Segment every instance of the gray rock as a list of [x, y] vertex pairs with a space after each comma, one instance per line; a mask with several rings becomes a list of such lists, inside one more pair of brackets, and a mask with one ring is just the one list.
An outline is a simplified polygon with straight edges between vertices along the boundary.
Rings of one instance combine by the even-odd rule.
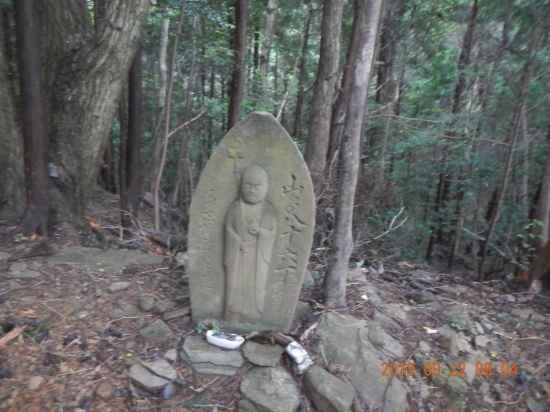
[[375, 288], [371, 286], [363, 286], [359, 288], [360, 291], [365, 292], [369, 301], [374, 303], [378, 305], [383, 303], [382, 300], [379, 295], [379, 291]]
[[151, 342], [157, 342], [164, 341], [174, 336], [173, 335], [172, 331], [168, 325], [162, 321], [162, 320], [158, 319], [149, 325], [141, 329], [139, 333], [146, 341]]
[[526, 399], [526, 401], [529, 412], [546, 412], [548, 411], [543, 405], [536, 401], [533, 397], [529, 396]]
[[139, 309], [135, 306], [124, 302], [118, 302], [119, 308], [115, 309], [111, 314], [111, 316], [115, 318], [120, 317], [134, 317], [139, 315], [140, 313]]
[[162, 314], [168, 311], [173, 309], [177, 306], [177, 302], [167, 301], [164, 301], [160, 302], [156, 302], [153, 306], [151, 310], [153, 313], [158, 314]]
[[9, 280], [8, 281], [8, 286], [10, 290], [16, 289], [20, 287], [21, 287], [21, 282], [20, 284], [17, 280], [13, 280], [11, 279]]
[[461, 378], [457, 376], [450, 376], [447, 380], [445, 388], [454, 394], [459, 395], [464, 393], [468, 391], [468, 385], [466, 381]]
[[13, 256], [8, 253], [0, 251], [0, 261], [2, 261], [10, 259]]
[[170, 349], [164, 354], [164, 358], [172, 362], [175, 362], [177, 358], [177, 350], [175, 349]]
[[303, 286], [310, 286], [314, 284], [315, 282], [310, 270], [306, 270], [305, 273], [304, 277], [303, 282], [302, 281]]
[[324, 313], [322, 317], [316, 332], [320, 339], [318, 348], [322, 347], [323, 352], [328, 362], [332, 362], [344, 366], [349, 371], [347, 376], [359, 393], [366, 404], [374, 404], [379, 405], [387, 412], [400, 412], [408, 409], [406, 398], [407, 388], [400, 380], [389, 377], [381, 377], [380, 365], [387, 360], [387, 356], [381, 355], [370, 340], [366, 321], [349, 316], [344, 316], [332, 313]]
[[339, 379], [318, 366], [314, 366], [305, 373], [304, 380], [305, 391], [317, 410], [325, 412], [350, 412], [355, 398], [355, 393], [352, 388]]
[[115, 282], [110, 285], [109, 286], [108, 291], [109, 289], [109, 292], [113, 293], [127, 289], [130, 285], [130, 282], [126, 282], [123, 281], [119, 282]]
[[531, 316], [531, 320], [535, 322], [537, 322], [546, 323], [548, 320], [549, 319], [545, 316], [538, 313], [533, 313]]
[[447, 325], [445, 325], [438, 329], [439, 336], [440, 334], [439, 342], [441, 346], [450, 351], [453, 356], [458, 356], [458, 340], [459, 338], [457, 332]]
[[164, 313], [163, 318], [161, 318], [165, 321], [171, 320], [176, 318], [185, 316], [190, 314], [191, 308], [190, 306], [186, 306], [176, 310]]
[[523, 319], [528, 319], [534, 312], [534, 310], [529, 308], [515, 308], [517, 309], [512, 309], [511, 312], [512, 314], [517, 316]]
[[76, 311], [81, 308], [82, 304], [82, 302], [78, 300], [74, 299], [70, 299], [72, 300], [68, 300], [64, 303], [64, 307], [67, 312], [68, 313], [72, 313]]
[[34, 278], [38, 278], [42, 276], [40, 272], [34, 271], [19, 271], [15, 272], [9, 272], [7, 276], [8, 278], [17, 279]]
[[385, 329], [395, 331], [400, 331], [404, 328], [388, 316], [378, 311], [374, 312], [373, 320], [378, 323]]
[[402, 320], [407, 320], [407, 312], [412, 309], [408, 306], [405, 306], [401, 304], [393, 303], [389, 303], [380, 305], [381, 309], [385, 310], [386, 313]]
[[414, 291], [406, 294], [405, 297], [406, 298], [420, 304], [435, 302], [437, 298], [436, 297], [435, 295], [429, 292], [425, 291]]
[[431, 347], [428, 343], [424, 341], [420, 341], [418, 345], [419, 345], [419, 349], [424, 352], [427, 353], [431, 352]]
[[258, 411], [265, 412], [294, 412], [298, 410], [300, 403], [300, 393], [294, 379], [281, 367], [270, 368], [268, 367], [256, 367], [249, 371], [243, 378], [240, 385], [240, 391], [244, 396]]
[[244, 359], [239, 351], [227, 351], [206, 342], [202, 337], [191, 335], [186, 338], [180, 355], [183, 361], [192, 367], [195, 372], [207, 374], [216, 374], [229, 376], [233, 376], [244, 363]]
[[303, 319], [303, 318], [310, 310], [311, 309], [309, 303], [300, 301], [298, 301], [296, 307], [294, 315], [294, 319], [295, 321], [299, 321]]
[[113, 273], [122, 270], [124, 267], [134, 265], [160, 265], [164, 259], [163, 256], [124, 249], [103, 251], [99, 249], [77, 246], [60, 250], [58, 253], [48, 258], [49, 265], [56, 265], [62, 263], [69, 263], [106, 269], [107, 273]]
[[[155, 390], [163, 389], [167, 385], [169, 381], [153, 374], [139, 363], [131, 367], [129, 371], [129, 378], [133, 381], [146, 389]], [[171, 379], [176, 379], [178, 376], [176, 370], [164, 359], [161, 359], [145, 364], [159, 374]]]
[[379, 324], [373, 323], [369, 330], [369, 338], [372, 343], [376, 344], [395, 355], [400, 357], [404, 355], [404, 347], [392, 337], [383, 330]]
[[367, 283], [367, 281], [365, 273], [363, 272], [361, 267], [357, 267], [350, 270], [348, 270], [347, 275], [348, 280], [355, 282], [363, 283]]
[[247, 341], [243, 347], [243, 355], [251, 362], [259, 366], [268, 366], [273, 367], [277, 365], [280, 359], [281, 355], [285, 349], [279, 345], [259, 344], [251, 341]]
[[23, 307], [31, 306], [37, 301], [37, 297], [33, 296], [24, 296], [26, 297], [22, 297], [19, 299], [20, 305], [18, 306]]
[[150, 296], [142, 296], [138, 298], [138, 305], [141, 310], [148, 312], [152, 309], [154, 302], [154, 297]]
[[25, 262], [16, 262], [11, 265], [10, 266], [9, 270], [13, 272], [18, 272], [26, 270], [28, 266], [27, 265]]

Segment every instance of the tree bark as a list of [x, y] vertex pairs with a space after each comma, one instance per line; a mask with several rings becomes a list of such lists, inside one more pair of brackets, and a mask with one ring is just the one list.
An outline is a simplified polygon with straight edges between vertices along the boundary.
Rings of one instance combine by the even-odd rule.
[[40, 0], [43, 23], [42, 37], [45, 41], [46, 73], [56, 73], [46, 77], [51, 107], [50, 123], [51, 139], [51, 160], [58, 170], [59, 176], [55, 181], [55, 206], [57, 211], [74, 215], [76, 224], [84, 214], [97, 180], [100, 162], [114, 118], [121, 91], [137, 48], [149, 10], [149, 0], [130, 1], [126, 0], [112, 0], [107, 4], [104, 17], [99, 23], [96, 31], [92, 28], [86, 2], [77, 0]]
[[365, 114], [366, 103], [373, 66], [373, 62], [376, 55], [377, 33], [382, 20], [385, 4], [385, 0], [357, 0], [357, 5], [362, 16], [360, 27], [358, 42], [347, 112], [344, 128], [341, 155], [341, 161], [337, 203], [336, 207], [334, 233], [324, 285], [325, 305], [334, 308], [346, 308], [346, 287], [348, 264], [353, 247], [352, 229], [353, 217], [353, 207], [360, 161], [361, 132]]
[[142, 120], [141, 111], [142, 97], [142, 65], [141, 48], [138, 48], [129, 73], [129, 77], [128, 122], [128, 136], [125, 147], [125, 159], [124, 163], [125, 171], [125, 177], [124, 186], [121, 181], [120, 193], [121, 201], [121, 223], [124, 228], [129, 228], [134, 226], [134, 222], [132, 218], [137, 218], [139, 203], [139, 173], [141, 138], [141, 130]]
[[43, 78], [38, 8], [33, 0], [19, 0], [14, 3], [18, 63], [20, 87], [22, 130], [24, 149], [25, 183], [27, 198], [27, 205], [25, 213], [16, 231], [27, 235], [35, 232], [44, 236], [48, 236], [50, 215], [50, 188], [48, 158], [48, 148], [49, 144], [44, 103]]
[[546, 160], [540, 187], [540, 191], [534, 216], [534, 220], [540, 222], [540, 224], [535, 222], [535, 227], [532, 233], [535, 235], [534, 246], [539, 251], [548, 240], [548, 230], [550, 214], [550, 151]]
[[228, 121], [227, 130], [229, 130], [239, 122], [240, 116], [240, 112], [243, 100], [243, 96], [245, 76], [246, 41], [247, 21], [247, 0], [236, 0], [235, 14], [236, 18], [235, 27], [235, 44], [234, 53], [235, 63], [230, 90], [230, 99], [228, 111]]
[[302, 122], [305, 88], [305, 84], [307, 77], [307, 60], [309, 36], [311, 17], [311, 13], [312, 7], [309, 2], [308, 7], [304, 37], [302, 41], [299, 77], [298, 90], [295, 114], [294, 131], [293, 135], [295, 139], [300, 139], [302, 135]]
[[339, 62], [341, 28], [343, 0], [325, 0], [324, 3], [319, 63], [310, 113], [310, 119], [307, 143], [305, 154], [305, 160], [309, 169], [316, 192], [318, 192], [317, 184], [325, 168], [325, 164], [328, 148], [330, 129], [333, 97]]
[[[23, 141], [21, 136], [21, 132], [16, 121], [9, 79], [4, 37], [4, 23], [0, 21], [0, 105], [2, 109], [0, 113], [0, 147], [0, 188], [0, 213], [4, 216], [20, 217], [25, 209], [26, 205], [24, 172], [23, 157]], [[0, 13], [0, 20], [4, 17]]]
[[259, 92], [259, 101], [261, 105], [267, 105], [267, 95], [266, 91], [268, 90], [267, 81], [271, 46], [274, 34], [275, 24], [275, 12], [277, 8], [276, 4], [276, 0], [268, 0], [268, 3], [266, 11], [266, 28], [259, 56], [260, 62], [261, 88]]

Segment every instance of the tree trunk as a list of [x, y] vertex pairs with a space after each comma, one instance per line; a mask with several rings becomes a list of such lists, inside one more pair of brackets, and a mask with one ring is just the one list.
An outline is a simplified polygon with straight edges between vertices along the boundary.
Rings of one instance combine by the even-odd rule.
[[27, 208], [17, 230], [27, 235], [35, 232], [44, 236], [48, 236], [50, 213], [50, 187], [48, 161], [48, 148], [49, 144], [44, 103], [43, 76], [42, 66], [38, 8], [33, 0], [19, 0], [14, 3], [17, 49], [17, 57], [19, 73], [20, 87], [22, 130], [24, 149], [25, 183], [27, 198]]
[[525, 109], [526, 102], [529, 89], [535, 64], [535, 60], [540, 44], [541, 38], [536, 36], [536, 26], [532, 31], [527, 60], [521, 72], [520, 86], [518, 96], [518, 106], [511, 121], [510, 132], [510, 149], [500, 192], [495, 205], [495, 210], [489, 224], [485, 242], [482, 251], [479, 269], [481, 278], [485, 279], [484, 269], [484, 265], [487, 255], [489, 245], [495, 226], [500, 214], [500, 210], [506, 191], [508, 181], [512, 168], [512, 162], [517, 139], [520, 131], [521, 121], [521, 115]]
[[[171, 206], [176, 207], [178, 198], [179, 189], [182, 182], [187, 155], [189, 130], [186, 126], [182, 132], [182, 136], [176, 168], [176, 178], [170, 199]], [[183, 121], [182, 123], [189, 121], [191, 117], [192, 102], [190, 97], [191, 93], [196, 61], [195, 37], [193, 35], [193, 45], [186, 92], [185, 99], [185, 109]], [[196, 28], [196, 15], [193, 19], [193, 33]]]
[[[20, 217], [26, 206], [24, 170], [23, 159], [23, 142], [20, 130], [16, 122], [11, 89], [9, 88], [8, 67], [5, 49], [4, 32], [4, 23], [0, 21], [0, 103], [2, 110], [0, 110], [0, 144], [0, 185], [0, 214], [4, 216]], [[4, 18], [0, 13], [0, 20]]]
[[267, 95], [266, 91], [268, 91], [267, 80], [271, 47], [272, 40], [273, 40], [275, 24], [275, 12], [277, 8], [276, 4], [276, 0], [268, 0], [268, 3], [266, 11], [266, 28], [260, 51], [260, 63], [261, 87], [259, 93], [259, 103], [264, 106], [267, 105]]
[[334, 308], [346, 308], [346, 287], [348, 264], [353, 247], [352, 229], [353, 217], [353, 207], [360, 161], [361, 132], [365, 114], [366, 103], [373, 66], [373, 62], [376, 55], [377, 33], [382, 20], [385, 3], [384, 0], [357, 0], [357, 5], [362, 15], [356, 55], [346, 118], [345, 123], [342, 143], [340, 172], [333, 239], [324, 286], [325, 305]]
[[302, 41], [301, 54], [301, 58], [299, 76], [298, 90], [296, 106], [293, 138], [300, 139], [302, 135], [302, 123], [304, 99], [305, 88], [305, 84], [307, 77], [307, 59], [309, 36], [311, 17], [311, 9], [312, 11], [311, 3], [309, 3], [308, 7], [305, 30], [304, 37]]
[[534, 216], [535, 224], [533, 235], [535, 235], [534, 246], [538, 251], [548, 240], [548, 230], [550, 214], [550, 151], [545, 163], [542, 179], [541, 180], [540, 191]]
[[[169, 7], [165, 6], [163, 10], [163, 18], [161, 24], [159, 55], [159, 81], [157, 95], [156, 122], [154, 132], [154, 146], [152, 160], [152, 166], [148, 168], [150, 176], [156, 176], [159, 167], [163, 137], [163, 125], [165, 114], [167, 79], [168, 79], [166, 62], [167, 56], [168, 41], [170, 20], [169, 17]], [[154, 179], [150, 178], [150, 190], [154, 191]]]
[[235, 14], [236, 18], [235, 27], [235, 47], [234, 52], [235, 64], [231, 82], [230, 95], [230, 99], [228, 111], [228, 121], [227, 130], [229, 130], [239, 122], [240, 116], [240, 112], [243, 100], [243, 96], [245, 76], [246, 41], [247, 21], [247, 0], [236, 0]]
[[141, 113], [142, 75], [141, 48], [138, 48], [132, 65], [129, 74], [128, 125], [128, 136], [125, 147], [125, 159], [124, 163], [125, 171], [125, 185], [120, 187], [121, 207], [121, 223], [124, 228], [129, 228], [134, 226], [134, 222], [132, 218], [137, 218], [139, 203], [139, 173], [141, 138], [141, 132], [142, 118]]
[[62, 213], [72, 214], [76, 219], [75, 224], [83, 216], [96, 183], [101, 160], [114, 118], [121, 91], [137, 48], [149, 10], [149, 0], [130, 1], [126, 0], [112, 0], [108, 2], [104, 18], [99, 23], [96, 31], [92, 28], [86, 2], [75, 0], [40, 0], [42, 21], [46, 23], [42, 29], [42, 38], [45, 43], [46, 73], [56, 73], [46, 78], [51, 103], [50, 130], [51, 141], [50, 158], [58, 170], [59, 177], [54, 180], [56, 189], [53, 195], [56, 210]]
[[310, 114], [310, 119], [307, 143], [305, 154], [305, 160], [309, 169], [316, 192], [318, 192], [317, 185], [325, 168], [329, 139], [333, 98], [339, 62], [341, 27], [343, 0], [325, 0], [324, 3], [319, 64]]
[[333, 164], [335, 160], [343, 129], [346, 110], [346, 106], [348, 101], [352, 76], [353, 71], [358, 38], [360, 28], [359, 23], [361, 19], [360, 11], [357, 1], [354, 4], [354, 15], [352, 31], [348, 46], [346, 62], [343, 73], [339, 90], [338, 89], [332, 110], [329, 143], [326, 162], [329, 165]]

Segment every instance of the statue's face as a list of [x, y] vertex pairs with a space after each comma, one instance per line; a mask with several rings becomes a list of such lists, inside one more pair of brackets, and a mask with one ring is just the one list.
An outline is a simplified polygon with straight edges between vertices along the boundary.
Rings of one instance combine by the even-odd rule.
[[242, 197], [245, 202], [251, 204], [255, 204], [263, 201], [267, 193], [268, 186], [267, 177], [264, 170], [258, 167], [251, 167], [244, 172], [242, 177], [241, 190]]

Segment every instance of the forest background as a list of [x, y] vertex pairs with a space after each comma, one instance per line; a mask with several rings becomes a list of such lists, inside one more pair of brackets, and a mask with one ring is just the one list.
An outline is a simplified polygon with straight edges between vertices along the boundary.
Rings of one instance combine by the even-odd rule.
[[[353, 215], [353, 244], [350, 233], [341, 235], [354, 248], [348, 252], [359, 260], [369, 257], [427, 260], [442, 252], [450, 267], [458, 256], [468, 256], [475, 274], [483, 278], [510, 263], [519, 268], [527, 266], [548, 237], [550, 206], [549, 34], [550, 4], [543, 0], [363, 0], [175, 1], [75, 0], [1, 1], [0, 99], [3, 109], [0, 119], [0, 206], [4, 216], [23, 215], [21, 229], [46, 233], [50, 224], [67, 220], [80, 225], [97, 180], [107, 191], [121, 194], [122, 225], [132, 227], [140, 200], [148, 197], [155, 206], [155, 230], [186, 231], [159, 210], [169, 203], [185, 220], [198, 179], [216, 144], [235, 123], [254, 110], [267, 110], [277, 118], [303, 152], [315, 184], [318, 205], [316, 247], [328, 249], [338, 235], [338, 214]], [[366, 110], [353, 99], [361, 75], [369, 84]], [[356, 149], [351, 150], [351, 125], [353, 111], [360, 112]], [[353, 207], [344, 207], [345, 189], [352, 185]], [[371, 51], [373, 58], [362, 65], [357, 50]], [[357, 186], [347, 175], [357, 163]]]

